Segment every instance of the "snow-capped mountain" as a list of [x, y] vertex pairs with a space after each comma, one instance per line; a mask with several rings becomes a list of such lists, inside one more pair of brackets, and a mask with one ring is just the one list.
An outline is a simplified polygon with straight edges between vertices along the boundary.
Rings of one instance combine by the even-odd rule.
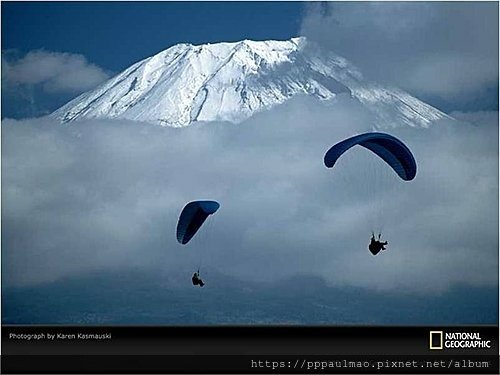
[[445, 114], [401, 90], [367, 82], [356, 68], [345, 59], [330, 52], [323, 51], [316, 45], [300, 37], [285, 41], [249, 41], [199, 45], [179, 44], [135, 64], [93, 90], [84, 93], [51, 114], [64, 123], [82, 119], [104, 118], [137, 120], [168, 126], [182, 127], [197, 121], [227, 121], [238, 123], [259, 112], [280, 104], [297, 95], [309, 95], [323, 101], [331, 100], [341, 93], [349, 95], [362, 103], [371, 111], [375, 113], [381, 127], [399, 126], [403, 123], [410, 126], [427, 127], [432, 121], [445, 117]]

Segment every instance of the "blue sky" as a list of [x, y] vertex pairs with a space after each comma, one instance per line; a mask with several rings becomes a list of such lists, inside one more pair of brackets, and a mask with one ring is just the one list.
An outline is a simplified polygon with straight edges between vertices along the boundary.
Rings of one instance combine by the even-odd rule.
[[2, 49], [17, 49], [25, 53], [31, 50], [42, 49], [53, 51], [83, 54], [90, 61], [106, 69], [119, 71], [127, 67], [132, 63], [154, 54], [175, 44], [185, 42], [196, 44], [224, 41], [235, 41], [245, 39], [288, 39], [297, 35], [300, 29], [304, 4], [297, 2], [286, 3], [186, 2], [73, 2], [35, 3], [7, 2], [2, 4]]
[[349, 2], [314, 3], [292, 2], [3, 2], [2, 10], [2, 117], [25, 118], [48, 114], [79, 94], [88, 90], [134, 63], [178, 43], [186, 42], [196, 44], [223, 41], [281, 39], [302, 35], [348, 59], [360, 68], [367, 79], [399, 87], [446, 112], [461, 111], [498, 110], [498, 4], [493, 2], [465, 2], [457, 3], [421, 2], [417, 3]]
[[[35, 117], [49, 113], [73, 98], [134, 63], [178, 43], [191, 43], [196, 44], [247, 39], [288, 39], [297, 35], [300, 30], [304, 9], [303, 3], [295, 2], [258, 2], [248, 3], [226, 2], [222, 3], [212, 2], [3, 2], [2, 7], [2, 61], [4, 65], [2, 99], [2, 117], [17, 118]], [[15, 76], [9, 73], [7, 61], [14, 66], [21, 66], [23, 77]], [[76, 75], [77, 82], [54, 84], [53, 80], [67, 80]], [[38, 67], [42, 65], [55, 73], [42, 74]]]

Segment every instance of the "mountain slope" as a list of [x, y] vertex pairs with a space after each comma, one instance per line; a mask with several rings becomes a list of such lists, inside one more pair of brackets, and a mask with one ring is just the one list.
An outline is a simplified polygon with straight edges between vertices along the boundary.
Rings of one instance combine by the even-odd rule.
[[314, 44], [302, 37], [284, 41], [248, 41], [199, 45], [179, 44], [135, 64], [97, 88], [81, 95], [56, 111], [51, 115], [63, 122], [96, 118], [126, 119], [149, 122], [166, 126], [186, 126], [197, 121], [227, 121], [238, 123], [259, 112], [280, 104], [297, 95], [309, 95], [323, 101], [331, 100], [340, 94], [347, 94], [359, 101], [375, 114], [382, 127], [398, 126], [402, 123], [410, 126], [427, 127], [433, 121], [447, 116], [442, 112], [422, 102], [403, 91], [366, 82], [359, 71], [346, 60], [330, 52], [322, 51]]
[[192, 287], [189, 275], [177, 284], [165, 277], [153, 272], [128, 271], [98, 272], [83, 276], [75, 276], [51, 283], [34, 286], [2, 290], [3, 305], [2, 324], [76, 324], [80, 325], [115, 324], [139, 325], [143, 324], [194, 325], [241, 324], [274, 325], [278, 324], [301, 325], [319, 325], [373, 324], [377, 325], [454, 324], [496, 324], [498, 316], [498, 293], [495, 287], [470, 287], [458, 285], [441, 294], [433, 295], [375, 291], [361, 288], [328, 286], [322, 279], [306, 275], [300, 275], [274, 283], [259, 283], [237, 280], [227, 276], [212, 273], [203, 289]]

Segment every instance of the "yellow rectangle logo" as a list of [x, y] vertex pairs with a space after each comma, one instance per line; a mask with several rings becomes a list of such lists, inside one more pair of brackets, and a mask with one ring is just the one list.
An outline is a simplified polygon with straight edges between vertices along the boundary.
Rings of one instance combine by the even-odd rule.
[[429, 349], [434, 350], [439, 350], [443, 349], [443, 331], [430, 331], [429, 342]]

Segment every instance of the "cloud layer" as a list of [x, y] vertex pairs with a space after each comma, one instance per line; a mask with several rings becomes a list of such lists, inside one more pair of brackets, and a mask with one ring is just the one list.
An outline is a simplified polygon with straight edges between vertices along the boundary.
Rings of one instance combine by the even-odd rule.
[[[201, 264], [203, 272], [215, 271], [246, 280], [267, 281], [299, 274], [319, 275], [332, 285], [347, 285], [404, 291], [438, 291], [455, 284], [492, 285], [496, 284], [498, 237], [498, 113], [454, 114], [474, 124], [455, 122], [437, 124], [429, 129], [395, 129], [390, 132], [404, 140], [414, 153], [419, 167], [415, 181], [403, 182], [384, 163], [362, 148], [350, 150], [332, 171], [324, 167], [322, 160], [325, 151], [334, 143], [344, 138], [367, 130], [372, 120], [358, 103], [348, 98], [341, 98], [329, 106], [304, 98], [297, 98], [282, 106], [254, 117], [243, 124], [202, 124], [183, 129], [163, 128], [132, 122], [83, 122], [64, 127], [45, 119], [25, 121], [5, 120], [2, 125], [2, 224], [3, 278], [6, 285], [30, 285], [80, 275], [94, 270], [160, 269], [173, 280], [182, 280]], [[187, 201], [204, 198], [219, 200], [221, 208], [187, 246], [180, 246], [174, 238], [178, 215]], [[382, 230], [391, 250], [376, 257], [369, 255], [367, 244], [371, 230]]]
[[88, 62], [84, 56], [77, 54], [63, 53], [39, 50], [29, 52], [24, 56], [18, 59], [10, 53], [3, 54], [2, 59], [2, 80], [3, 84], [11, 87], [22, 86], [39, 86], [48, 92], [81, 92], [93, 88], [100, 83], [109, 78], [109, 75], [99, 67], [93, 64]]
[[412, 3], [386, 2], [353, 3], [334, 2], [325, 4], [310, 4], [302, 25], [302, 34], [349, 59], [359, 66], [362, 72], [374, 80], [389, 82], [406, 89], [416, 94], [440, 97], [446, 100], [464, 102], [474, 97], [483, 96], [488, 89], [498, 88], [498, 3], [481, 3], [461, 2], [457, 3], [421, 2]]

